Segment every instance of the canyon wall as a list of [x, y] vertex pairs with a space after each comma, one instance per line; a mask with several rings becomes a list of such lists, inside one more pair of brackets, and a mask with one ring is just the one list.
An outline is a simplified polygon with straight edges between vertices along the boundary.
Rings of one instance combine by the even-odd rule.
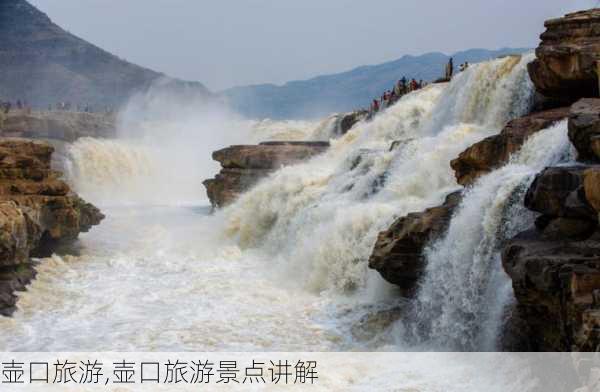
[[104, 217], [97, 208], [78, 197], [60, 177], [60, 173], [51, 169], [51, 159], [54, 149], [46, 143], [22, 139], [2, 138], [0, 142], [0, 314], [9, 315], [15, 310], [16, 298], [14, 291], [23, 290], [35, 275], [34, 263], [30, 257], [46, 257], [59, 247], [75, 240], [80, 232], [86, 232], [93, 226], [99, 224]]

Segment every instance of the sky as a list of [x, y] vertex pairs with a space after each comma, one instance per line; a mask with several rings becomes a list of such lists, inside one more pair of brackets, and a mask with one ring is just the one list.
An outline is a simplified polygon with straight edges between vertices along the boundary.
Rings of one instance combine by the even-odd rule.
[[589, 8], [600, 4], [600, 0], [359, 0], [50, 0], [29, 0], [63, 28], [129, 61], [182, 79], [200, 81], [214, 91], [234, 86], [264, 83], [282, 83], [351, 69], [357, 66], [394, 60], [406, 54], [416, 55], [433, 51], [449, 53], [471, 48], [536, 47], [545, 20], [575, 10]]

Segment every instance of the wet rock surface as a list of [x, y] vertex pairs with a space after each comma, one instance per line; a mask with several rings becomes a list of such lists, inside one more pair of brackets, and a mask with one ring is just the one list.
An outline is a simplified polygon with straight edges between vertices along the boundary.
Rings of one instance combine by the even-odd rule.
[[380, 233], [369, 260], [369, 267], [376, 270], [389, 282], [400, 287], [402, 295], [407, 296], [413, 295], [425, 268], [424, 249], [432, 240], [441, 235], [446, 231], [455, 208], [459, 205], [461, 198], [461, 192], [454, 192], [447, 196], [443, 205], [427, 209], [422, 212], [412, 213], [398, 219], [391, 225], [389, 229]]
[[512, 280], [520, 322], [527, 324], [527, 349], [546, 351], [582, 351], [595, 350], [598, 345], [600, 321], [600, 233], [598, 227], [600, 166], [581, 165], [577, 166], [547, 168], [537, 175], [526, 194], [524, 202], [526, 207], [542, 214], [536, 220], [534, 228], [519, 234], [509, 241], [503, 250], [502, 261], [505, 270]]
[[554, 123], [568, 117], [569, 113], [569, 107], [563, 107], [539, 112], [510, 121], [499, 134], [488, 137], [466, 149], [455, 159], [451, 161], [451, 166], [454, 170], [458, 183], [462, 185], [472, 184], [477, 178], [507, 163], [511, 155], [519, 150], [528, 138], [537, 132], [550, 126]]
[[576, 149], [578, 154], [578, 160], [585, 162], [591, 162], [600, 163], [600, 99], [594, 98], [584, 98], [572, 105], [569, 118], [569, 138]]
[[533, 229], [522, 233], [511, 240], [503, 251], [502, 260], [504, 268], [512, 280], [514, 292], [518, 303], [519, 316], [529, 328], [527, 339], [530, 349], [544, 351], [595, 351], [598, 344], [600, 321], [600, 232], [596, 230], [593, 235], [584, 240], [576, 241], [566, 238], [561, 239], [545, 237], [539, 230]]
[[[578, 219], [598, 222], [598, 211], [592, 205], [590, 200], [596, 201], [598, 194], [594, 179], [600, 170], [600, 166], [589, 167], [585, 166], [574, 166], [570, 167], [553, 167], [547, 168], [537, 175], [525, 196], [524, 203], [528, 209], [541, 213], [546, 216]], [[588, 176], [587, 187], [585, 180]]]
[[203, 182], [207, 190], [207, 194], [213, 207], [223, 207], [231, 203], [242, 193], [246, 191], [274, 171], [282, 167], [302, 162], [326, 151], [329, 147], [329, 142], [313, 141], [304, 142], [294, 141], [277, 141], [261, 143], [257, 145], [235, 145], [213, 152], [213, 159], [221, 163], [222, 168], [215, 178], [206, 180]]
[[53, 171], [50, 166], [53, 149], [49, 144], [21, 139], [0, 139], [0, 314], [9, 315], [15, 308], [16, 299], [14, 290], [23, 290], [25, 285], [36, 275], [30, 257], [38, 257], [49, 256], [57, 246], [75, 240], [80, 232], [86, 232], [94, 225], [98, 225], [104, 217], [96, 207], [84, 201], [71, 191], [67, 184], [60, 179], [60, 173]]

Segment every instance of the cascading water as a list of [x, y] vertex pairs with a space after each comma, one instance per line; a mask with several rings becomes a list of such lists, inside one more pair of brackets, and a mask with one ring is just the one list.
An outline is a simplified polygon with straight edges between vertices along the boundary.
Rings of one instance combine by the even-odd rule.
[[432, 244], [426, 252], [427, 267], [411, 319], [400, 322], [402, 328], [410, 328], [410, 334], [420, 343], [436, 349], [467, 350], [494, 350], [504, 307], [512, 292], [509, 278], [503, 273], [499, 253], [502, 242], [531, 225], [533, 220], [532, 215], [522, 205], [522, 198], [534, 175], [545, 167], [570, 159], [566, 120], [533, 135], [505, 166], [484, 176], [465, 192], [462, 202], [453, 217], [446, 235], [438, 241]]
[[[458, 188], [448, 162], [471, 144], [498, 131], [507, 120], [528, 110], [532, 93], [531, 84], [526, 74], [526, 65], [530, 58], [509, 57], [473, 66], [455, 78], [449, 86], [433, 85], [403, 97], [399, 102], [368, 123], [360, 123], [338, 140], [333, 141], [330, 151], [306, 163], [282, 169], [260, 184], [223, 212], [224, 218], [228, 223], [228, 231], [244, 248], [257, 248], [287, 275], [287, 280], [294, 280], [299, 284], [316, 292], [327, 290], [346, 293], [366, 288], [368, 280], [378, 278], [368, 273], [366, 262], [378, 232], [387, 227], [395, 217], [438, 204], [448, 192]], [[397, 148], [390, 151], [392, 141], [398, 141]]]
[[[311, 139], [315, 135], [327, 139], [335, 134], [335, 118], [329, 118], [319, 123], [300, 121], [253, 121], [218, 117], [207, 120], [205, 116], [189, 118], [184, 115], [176, 119], [162, 119], [137, 123], [123, 130], [124, 137], [117, 139], [105, 139], [83, 138], [66, 147], [64, 162], [60, 162], [61, 168], [76, 191], [84, 198], [100, 205], [165, 205], [194, 204], [206, 199], [205, 190], [201, 182], [218, 171], [218, 164], [210, 159], [211, 153], [225, 144], [254, 143], [271, 140], [300, 140]], [[213, 142], [206, 142], [206, 132], [219, 133]], [[236, 134], [236, 137], [223, 135]], [[127, 123], [135, 122], [130, 118]], [[205, 124], [199, 128], [198, 123]]]
[[434, 84], [407, 95], [370, 121], [356, 124], [348, 133], [331, 141], [331, 149], [310, 161], [277, 171], [229, 207], [209, 217], [204, 209], [171, 206], [205, 198], [200, 180], [213, 176], [217, 168], [209, 163], [211, 151], [233, 143], [247, 143], [278, 138], [323, 139], [335, 136], [335, 116], [318, 123], [298, 122], [249, 122], [182, 109], [179, 104], [168, 110], [176, 115], [144, 119], [142, 128], [131, 128], [140, 117], [137, 108], [123, 122], [123, 135], [117, 140], [81, 139], [66, 152], [70, 181], [85, 198], [97, 203], [136, 204], [128, 207], [106, 206], [107, 219], [90, 233], [81, 237], [82, 256], [44, 260], [37, 279], [20, 299], [21, 309], [12, 320], [0, 320], [4, 332], [0, 345], [23, 350], [41, 349], [168, 350], [337, 350], [382, 347], [390, 338], [350, 330], [360, 321], [362, 327], [375, 329], [388, 322], [384, 318], [363, 318], [378, 312], [388, 290], [378, 274], [367, 269], [366, 263], [377, 234], [399, 216], [439, 204], [448, 192], [459, 189], [448, 163], [470, 144], [499, 131], [507, 120], [528, 111], [533, 89], [525, 71], [529, 56], [504, 58], [474, 65], [447, 84]]

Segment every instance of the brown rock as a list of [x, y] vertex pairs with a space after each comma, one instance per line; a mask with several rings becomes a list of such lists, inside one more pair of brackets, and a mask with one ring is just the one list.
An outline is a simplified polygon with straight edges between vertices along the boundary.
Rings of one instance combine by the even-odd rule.
[[587, 238], [592, 235], [597, 226], [597, 222], [582, 219], [560, 218], [551, 219], [542, 231], [544, 237], [550, 239], [557, 239], [562, 240], [567, 239], [582, 240]]
[[600, 232], [596, 231], [594, 235], [583, 241], [561, 240], [545, 238], [535, 229], [520, 234], [510, 241], [503, 251], [502, 260], [505, 271], [511, 277], [520, 315], [528, 327], [528, 341], [533, 350], [550, 351], [595, 350], [598, 343], [598, 313], [600, 309], [597, 295], [600, 289]]
[[237, 145], [213, 152], [213, 159], [220, 162], [223, 168], [254, 169], [276, 169], [282, 166], [300, 162], [325, 151], [330, 145], [326, 142], [268, 142], [257, 145]]
[[246, 169], [224, 168], [212, 179], [208, 179], [203, 182], [207, 190], [207, 194], [212, 204], [216, 207], [223, 207], [233, 202], [242, 193], [254, 186], [260, 180], [266, 177], [273, 170], [263, 169]]
[[596, 72], [596, 63], [600, 58], [600, 9], [593, 9], [569, 14], [564, 17], [545, 21], [546, 31], [540, 36], [541, 42], [536, 51], [536, 60], [529, 64], [528, 69], [531, 79], [539, 92], [546, 96], [555, 98], [564, 102], [573, 102], [580, 98], [598, 96], [598, 80]]
[[404, 296], [412, 296], [425, 267], [425, 262], [423, 253], [425, 246], [432, 240], [446, 231], [455, 208], [459, 205], [461, 198], [461, 192], [455, 192], [447, 196], [443, 205], [427, 209], [422, 212], [409, 214], [396, 220], [389, 229], [380, 233], [369, 260], [369, 267], [378, 271], [384, 279], [399, 286]]
[[49, 168], [53, 148], [46, 143], [17, 139], [0, 139], [0, 314], [9, 314], [13, 311], [16, 300], [14, 290], [22, 290], [35, 274], [29, 257], [49, 256], [58, 245], [76, 239], [79, 233], [88, 230], [94, 225], [98, 224], [104, 217], [96, 207], [80, 199], [76, 194], [71, 193], [68, 185], [58, 178], [59, 174]]
[[32, 220], [30, 216], [21, 209], [12, 201], [0, 201], [0, 267], [10, 266], [27, 263], [29, 260], [29, 255], [33, 248], [37, 246], [42, 233], [41, 228], [38, 223]]
[[512, 154], [518, 151], [529, 137], [539, 131], [548, 127], [554, 123], [567, 117], [569, 113], [568, 106], [536, 113], [510, 121], [499, 134], [486, 138], [463, 151], [457, 158], [451, 161], [451, 166], [454, 170], [458, 183], [465, 186], [472, 183], [479, 177], [501, 166], [507, 162]]
[[269, 174], [283, 166], [295, 164], [308, 159], [324, 152], [329, 146], [329, 142], [294, 142], [280, 141], [276, 142], [265, 142], [258, 145], [237, 145], [213, 152], [213, 159], [221, 163], [222, 169], [213, 179], [208, 179], [203, 182], [207, 190], [207, 194], [213, 207], [223, 207], [232, 202], [242, 193], [246, 191]]
[[596, 212], [600, 212], [600, 167], [592, 167], [585, 170], [583, 174], [584, 178], [584, 191], [585, 197], [588, 203], [593, 207]]
[[569, 118], [569, 130], [568, 134], [570, 140], [575, 147], [578, 153], [578, 160], [585, 162], [600, 162], [600, 138], [600, 99], [586, 98], [588, 99], [582, 99], [572, 105]]
[[598, 212], [592, 206], [586, 197], [584, 185], [584, 172], [591, 169], [584, 166], [576, 166], [572, 167], [553, 167], [547, 168], [537, 175], [525, 196], [525, 206], [534, 211], [553, 217], [559, 217], [580, 219], [584, 219], [594, 221], [598, 221]]

